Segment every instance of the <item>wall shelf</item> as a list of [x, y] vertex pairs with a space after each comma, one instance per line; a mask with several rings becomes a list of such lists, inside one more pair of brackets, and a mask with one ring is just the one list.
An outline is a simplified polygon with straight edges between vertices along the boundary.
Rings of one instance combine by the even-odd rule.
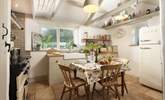
[[109, 39], [81, 39], [84, 41], [112, 41]]
[[131, 46], [140, 46], [136, 44], [130, 44], [132, 45], [128, 45]]
[[99, 17], [94, 19], [94, 20], [88, 22], [87, 25], [89, 25], [97, 21], [99, 21], [103, 20], [103, 19], [113, 15], [115, 15], [126, 9], [127, 9], [132, 6], [129, 5], [135, 4], [134, 3], [138, 1], [136, 0], [129, 0], [125, 2], [116, 8], [112, 10], [107, 13], [106, 13]]
[[157, 12], [153, 12], [147, 15], [142, 16], [134, 18], [129, 20], [123, 21], [113, 25], [104, 27], [107, 31], [108, 30], [119, 27], [123, 25], [128, 25], [137, 23], [142, 22], [151, 18], [155, 16], [158, 16], [159, 15], [159, 11], [155, 11]]

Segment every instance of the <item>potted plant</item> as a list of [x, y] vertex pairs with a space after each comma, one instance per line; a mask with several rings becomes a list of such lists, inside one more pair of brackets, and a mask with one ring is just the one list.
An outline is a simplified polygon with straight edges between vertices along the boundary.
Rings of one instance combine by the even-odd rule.
[[98, 44], [91, 43], [89, 44], [88, 44], [84, 47], [83, 52], [85, 53], [86, 57], [87, 57], [90, 53], [92, 57], [92, 55], [95, 56], [95, 62], [97, 62], [98, 52], [100, 50], [98, 50], [101, 46]]

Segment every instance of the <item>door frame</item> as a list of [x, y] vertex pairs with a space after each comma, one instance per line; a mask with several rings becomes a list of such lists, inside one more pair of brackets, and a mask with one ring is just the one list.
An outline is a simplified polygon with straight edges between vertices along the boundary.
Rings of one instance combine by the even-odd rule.
[[161, 31], [162, 43], [161, 47], [162, 45], [162, 54], [163, 52], [162, 57], [163, 60], [162, 65], [163, 65], [162, 68], [163, 84], [163, 98], [162, 96], [163, 100], [165, 100], [165, 67], [164, 69], [165, 65], [165, 16], [164, 18], [165, 14], [165, 0], [160, 0], [159, 4], [160, 6], [160, 25]]

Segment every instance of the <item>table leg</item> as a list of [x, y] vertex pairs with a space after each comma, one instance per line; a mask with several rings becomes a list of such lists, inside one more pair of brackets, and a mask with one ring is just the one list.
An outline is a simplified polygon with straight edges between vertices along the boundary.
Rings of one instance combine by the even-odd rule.
[[78, 77], [77, 76], [77, 70], [74, 70], [74, 78]]
[[123, 97], [124, 95], [124, 83], [125, 79], [124, 81], [125, 72], [123, 72], [125, 71], [121, 72], [121, 91]]

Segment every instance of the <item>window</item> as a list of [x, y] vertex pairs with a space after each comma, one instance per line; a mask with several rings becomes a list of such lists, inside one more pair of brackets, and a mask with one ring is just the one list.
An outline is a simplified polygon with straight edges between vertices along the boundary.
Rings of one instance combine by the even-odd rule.
[[41, 28], [42, 39], [42, 43], [41, 48], [43, 49], [52, 48], [56, 48], [57, 46], [57, 33], [56, 29], [55, 29]]
[[[73, 39], [73, 31], [68, 29], [53, 29], [47, 28], [43, 27], [45, 28], [41, 28], [41, 33], [32, 33], [32, 50], [37, 51], [42, 50], [46, 50], [52, 48], [56, 48], [60, 47], [61, 49], [65, 49], [72, 48], [74, 44]], [[57, 41], [58, 40], [60, 41]]]
[[65, 48], [63, 49], [70, 48], [70, 46], [74, 45], [73, 44], [73, 31], [71, 30], [64, 29], [60, 29], [60, 48]]

